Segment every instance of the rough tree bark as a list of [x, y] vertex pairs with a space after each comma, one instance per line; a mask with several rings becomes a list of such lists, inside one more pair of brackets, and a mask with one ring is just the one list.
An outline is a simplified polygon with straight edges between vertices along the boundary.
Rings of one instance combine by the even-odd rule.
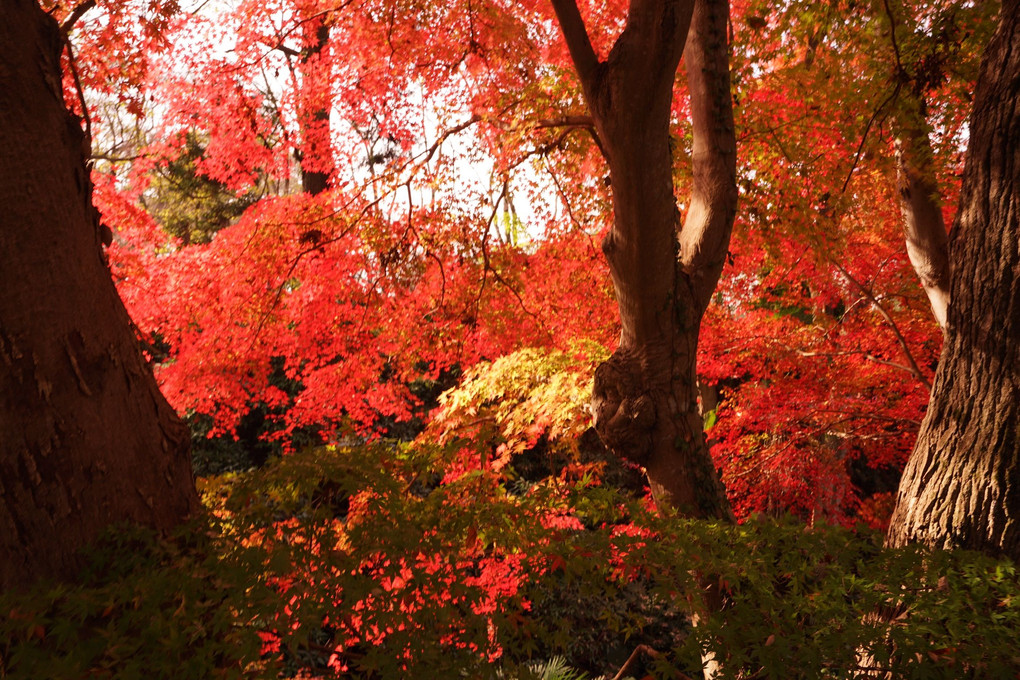
[[198, 506], [190, 464], [188, 431], [162, 397], [141, 353], [102, 256], [98, 218], [91, 202], [91, 184], [85, 160], [89, 150], [77, 118], [65, 111], [59, 66], [63, 42], [56, 23], [31, 0], [0, 0], [0, 197], [0, 367], [0, 591], [44, 576], [67, 577], [75, 572], [78, 550], [110, 524], [129, 521], [168, 530]]
[[[736, 207], [735, 146], [729, 78], [727, 37], [728, 1], [716, 0], [631, 0], [625, 27], [605, 61], [598, 61], [575, 0], [552, 0], [610, 169], [615, 223], [602, 244], [615, 286], [621, 319], [621, 342], [613, 356], [596, 370], [593, 395], [596, 431], [616, 454], [644, 466], [656, 501], [689, 517], [730, 519], [731, 510], [707, 447], [697, 403], [696, 354], [700, 323], [724, 264]], [[683, 54], [686, 61], [694, 131], [693, 184], [689, 213], [682, 227], [674, 193], [670, 133], [671, 103], [676, 72]]]
[[1007, 0], [1002, 4], [999, 27], [986, 50], [976, 90], [960, 204], [950, 239], [950, 298], [945, 341], [928, 410], [902, 480], [886, 543], [896, 546], [915, 541], [938, 547], [964, 547], [1020, 559], [1020, 293], [1020, 0]]

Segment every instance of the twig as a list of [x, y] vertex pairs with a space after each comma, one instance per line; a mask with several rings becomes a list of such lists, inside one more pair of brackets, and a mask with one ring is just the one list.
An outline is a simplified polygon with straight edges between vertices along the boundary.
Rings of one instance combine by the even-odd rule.
[[85, 99], [83, 88], [76, 65], [76, 61], [70, 40], [66, 34], [64, 34], [64, 40], [71, 72], [72, 74], [80, 106], [81, 106], [83, 119], [85, 123], [85, 140], [88, 146], [88, 156], [91, 156], [92, 138], [92, 130], [91, 119]]
[[508, 189], [508, 183], [504, 181], [502, 190], [500, 195], [493, 204], [493, 210], [487, 222], [485, 232], [482, 239], [481, 248], [483, 259], [483, 271], [482, 282], [475, 302], [476, 308], [480, 305], [487, 278], [487, 274], [491, 272], [496, 282], [501, 284], [514, 296], [523, 312], [534, 319], [545, 332], [547, 330], [541, 319], [537, 314], [530, 310], [517, 290], [511, 286], [492, 264], [488, 252], [488, 237], [496, 215], [499, 203], [506, 197]]
[[841, 194], [845, 193], [850, 180], [860, 160], [864, 146], [871, 128], [878, 118], [883, 109], [896, 98], [902, 86], [902, 82], [897, 83], [891, 94], [883, 101], [873, 113], [868, 122], [862, 135], [862, 138], [855, 155], [854, 160], [840, 191]]
[[889, 313], [871, 291], [855, 278], [841, 265], [832, 258], [827, 257], [830, 263], [851, 283], [856, 286], [889, 324], [909, 366], [909, 372], [930, 391], [932, 386], [921, 371], [912, 354], [905, 338], [897, 325]]
[[549, 174], [567, 212], [568, 218], [575, 228], [583, 233], [588, 234], [582, 225], [575, 215], [568, 199], [557, 176], [550, 166], [548, 162], [543, 165]]
[[96, 5], [96, 0], [87, 0], [74, 8], [66, 19], [60, 25], [60, 31], [65, 40], [75, 24], [85, 13]]

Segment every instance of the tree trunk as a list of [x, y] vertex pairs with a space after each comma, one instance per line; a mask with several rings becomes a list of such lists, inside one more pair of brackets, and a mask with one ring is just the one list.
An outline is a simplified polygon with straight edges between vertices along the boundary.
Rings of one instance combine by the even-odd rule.
[[62, 96], [60, 62], [63, 41], [56, 24], [31, 0], [2, 0], [0, 32], [0, 204], [4, 210], [0, 229], [0, 421], [0, 591], [40, 578], [73, 576], [79, 549], [112, 523], [133, 522], [167, 531], [198, 506], [190, 464], [188, 431], [162, 397], [142, 355], [103, 258], [97, 214], [91, 203], [91, 184], [85, 159], [88, 149], [78, 119], [67, 112]]
[[323, 193], [328, 187], [328, 181], [332, 171], [332, 151], [330, 141], [330, 110], [331, 106], [328, 56], [324, 52], [328, 42], [330, 30], [325, 18], [317, 18], [303, 24], [306, 45], [301, 53], [301, 119], [300, 123], [303, 145], [299, 156], [302, 173], [302, 190], [313, 196]]
[[[596, 371], [592, 396], [596, 430], [614, 453], [644, 466], [657, 504], [696, 518], [731, 518], [731, 510], [705, 442], [702, 419], [697, 405], [696, 354], [701, 319], [722, 268], [735, 212], [735, 156], [726, 35], [728, 4], [725, 0], [682, 1], [632, 0], [625, 28], [604, 63], [597, 60], [574, 0], [554, 0], [554, 5], [610, 167], [615, 222], [603, 243], [615, 287], [621, 318], [621, 341], [614, 355]], [[674, 192], [670, 129], [673, 86], [685, 41], [694, 133], [694, 183], [688, 219], [682, 230]]]
[[940, 327], [945, 330], [949, 297], [949, 269], [946, 228], [943, 218], [936, 179], [932, 174], [932, 150], [927, 128], [924, 99], [915, 94], [907, 100], [913, 109], [897, 118], [898, 137], [896, 141], [897, 155], [897, 177], [907, 254], [931, 305], [933, 313]]
[[[631, 0], [626, 25], [605, 62], [597, 61], [575, 0], [552, 0], [609, 165], [615, 221], [603, 244], [615, 287], [621, 320], [620, 347], [595, 371], [592, 400], [596, 431], [613, 452], [644, 467], [657, 505], [688, 517], [733, 520], [732, 512], [706, 443], [697, 398], [696, 352], [701, 320], [724, 264], [736, 208], [735, 141], [730, 90], [727, 40], [728, 0]], [[692, 159], [693, 183], [688, 216], [682, 228], [674, 194], [670, 130], [673, 87], [682, 54], [686, 60], [694, 139]], [[706, 609], [717, 612], [723, 605], [717, 578], [702, 577]], [[704, 679], [711, 680], [721, 671], [715, 652], [709, 649], [702, 656]], [[692, 626], [699, 626], [699, 616], [692, 616]]]
[[1020, 412], [1020, 47], [1020, 1], [1008, 0], [1002, 4], [999, 28], [987, 48], [977, 85], [960, 204], [950, 243], [950, 298], [945, 342], [929, 406], [914, 450], [903, 476], [886, 543], [897, 546], [914, 540], [938, 547], [964, 547], [1020, 559], [1020, 452], [1018, 448]]

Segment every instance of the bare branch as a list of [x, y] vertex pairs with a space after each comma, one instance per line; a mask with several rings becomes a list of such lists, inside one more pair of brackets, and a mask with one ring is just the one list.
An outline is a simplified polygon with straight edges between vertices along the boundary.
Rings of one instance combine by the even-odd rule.
[[[832, 258], [827, 258], [836, 269], [867, 298], [889, 325], [903, 353], [908, 365], [909, 372], [930, 391], [931, 387], [930, 381], [924, 376], [914, 358], [908, 343], [897, 325], [885, 307], [872, 292], [853, 276], [841, 265]], [[893, 366], [899, 366], [896, 364], [889, 364]]]
[[582, 83], [586, 90], [593, 81], [595, 72], [599, 63], [575, 0], [551, 0], [571, 57]]
[[88, 11], [96, 6], [96, 0], [86, 0], [74, 8], [66, 19], [60, 24], [60, 33], [66, 38], [73, 28], [75, 23]]

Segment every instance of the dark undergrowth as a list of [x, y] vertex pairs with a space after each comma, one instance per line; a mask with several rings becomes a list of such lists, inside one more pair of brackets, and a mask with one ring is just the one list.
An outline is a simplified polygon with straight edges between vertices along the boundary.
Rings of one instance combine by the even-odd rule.
[[[589, 474], [546, 479], [522, 487], [498, 472], [477, 470], [447, 475], [453, 449], [374, 444], [350, 449], [319, 448], [287, 457], [257, 471], [202, 480], [206, 511], [169, 539], [122, 526], [95, 544], [77, 583], [46, 584], [0, 597], [0, 677], [7, 678], [469, 678], [612, 677], [638, 645], [652, 651], [643, 664], [628, 671], [639, 677], [678, 678], [697, 676], [701, 651], [711, 649], [722, 660], [725, 678], [846, 678], [859, 672], [860, 650], [871, 652], [871, 669], [904, 678], [1007, 678], [1020, 673], [1020, 582], [1013, 564], [970, 553], [880, 549], [875, 536], [829, 526], [807, 527], [792, 521], [754, 520], [731, 526], [656, 516], [640, 501], [598, 484]], [[719, 587], [729, 602], [722, 612], [705, 613], [702, 589], [707, 582]], [[692, 612], [707, 616], [696, 629], [687, 624]]]

